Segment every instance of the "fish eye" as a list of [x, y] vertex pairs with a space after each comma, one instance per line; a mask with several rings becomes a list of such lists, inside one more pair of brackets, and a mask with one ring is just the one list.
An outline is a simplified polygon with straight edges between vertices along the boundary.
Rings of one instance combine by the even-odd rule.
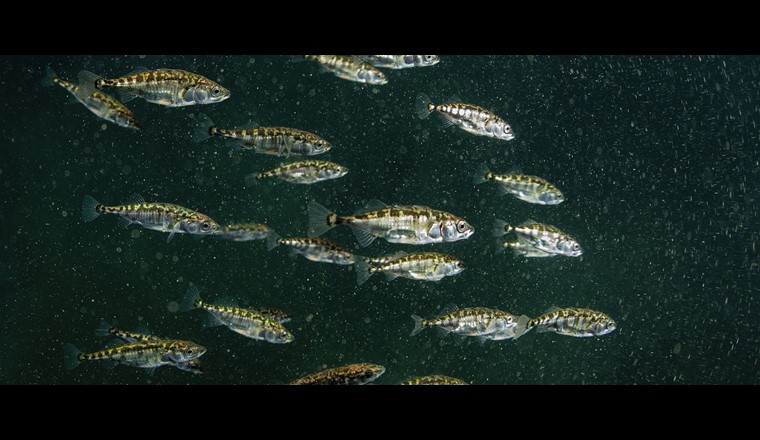
[[222, 92], [221, 91], [218, 87], [215, 87], [212, 89], [212, 93], [215, 95], [217, 95]]
[[210, 224], [207, 222], [205, 222], [201, 224], [201, 228], [204, 230], [208, 230], [210, 228]]
[[456, 226], [457, 226], [457, 231], [461, 233], [462, 233], [465, 231], [466, 227], [466, 225], [464, 221], [459, 221]]
[[190, 349], [186, 350], [186, 353], [189, 355], [193, 354], [194, 350], [193, 352], [193, 349]]
[[431, 55], [425, 55], [425, 59], [428, 61], [431, 61], [433, 58], [433, 56]]
[[578, 243], [574, 243], [573, 245], [573, 249], [576, 250], [580, 249], [580, 247]]

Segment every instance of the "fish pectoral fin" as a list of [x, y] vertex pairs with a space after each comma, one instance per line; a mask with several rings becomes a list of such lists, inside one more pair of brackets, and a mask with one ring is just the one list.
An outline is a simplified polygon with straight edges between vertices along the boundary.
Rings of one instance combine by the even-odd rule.
[[132, 224], [133, 222], [127, 218], [123, 216], [119, 216], [117, 222], [117, 226], [121, 228], [126, 228]]
[[360, 246], [365, 247], [369, 246], [377, 237], [368, 232], [353, 225], [349, 224], [351, 227], [351, 229], [360, 245]]

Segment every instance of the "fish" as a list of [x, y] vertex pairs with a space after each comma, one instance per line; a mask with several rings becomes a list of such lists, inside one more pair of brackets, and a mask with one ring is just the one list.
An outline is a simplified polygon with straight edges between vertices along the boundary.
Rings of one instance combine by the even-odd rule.
[[46, 76], [41, 83], [45, 86], [57, 85], [68, 91], [78, 101], [94, 114], [100, 118], [122, 127], [134, 129], [141, 129], [141, 124], [131, 110], [122, 103], [109, 95], [98, 90], [94, 86], [94, 78], [87, 75], [87, 72], [80, 72], [79, 77], [79, 85], [64, 80], [58, 77], [54, 71], [48, 66], [46, 72]]
[[311, 261], [344, 265], [351, 265], [356, 262], [356, 258], [351, 252], [339, 245], [330, 241], [319, 238], [279, 238], [276, 243], [283, 245], [290, 246], [294, 254], [300, 254]]
[[387, 84], [388, 80], [382, 72], [374, 66], [358, 59], [354, 57], [342, 55], [304, 55], [304, 59], [318, 62], [324, 70], [332, 73], [336, 76], [340, 78], [356, 82], [377, 85]]
[[183, 70], [175, 69], [162, 69], [150, 70], [139, 68], [133, 72], [122, 77], [110, 79], [104, 78], [90, 72], [82, 71], [89, 77], [94, 78], [94, 86], [99, 89], [108, 88], [115, 88], [126, 93], [122, 95], [122, 100], [126, 102], [135, 97], [140, 97], [149, 102], [170, 107], [176, 107], [211, 104], [222, 102], [230, 97], [231, 92], [217, 83], [201, 75]]
[[[426, 94], [421, 94], [417, 96], [416, 107], [417, 116], [421, 119], [425, 119], [433, 112], [437, 112], [443, 119], [445, 127], [454, 125], [467, 132], [475, 135], [488, 137], [500, 140], [509, 141], [515, 139], [515, 135], [510, 125], [492, 112], [475, 105], [456, 102], [434, 105]], [[456, 97], [451, 101], [459, 101]]]
[[419, 245], [433, 243], [452, 242], [469, 238], [474, 232], [474, 228], [463, 219], [447, 212], [432, 209], [428, 207], [415, 205], [401, 206], [397, 205], [389, 206], [377, 200], [373, 200], [362, 210], [351, 216], [339, 216], [313, 200], [308, 203], [309, 219], [309, 237], [318, 237], [339, 224], [350, 226], [361, 247], [369, 246], [377, 237], [384, 238], [387, 242]]
[[375, 380], [385, 372], [385, 367], [380, 365], [365, 363], [357, 363], [329, 369], [300, 378], [290, 383], [292, 385], [363, 385]]
[[[147, 343], [168, 340], [151, 334], [147, 330], [143, 332], [132, 332], [116, 328], [112, 325], [103, 319], [95, 332], [97, 336], [106, 336], [111, 335], [116, 337], [129, 344], [134, 343], [146, 342]], [[170, 363], [168, 364], [184, 371], [190, 372], [194, 374], [201, 374], [205, 371], [198, 357], [187, 361]]]
[[[554, 255], [562, 255], [572, 257], [578, 257], [583, 254], [583, 250], [579, 243], [573, 237], [554, 226], [540, 223], [529, 219], [517, 226], [513, 226], [500, 219], [496, 219], [492, 231], [493, 235], [499, 237], [511, 232], [514, 232], [517, 237], [518, 242], [506, 243], [501, 244], [502, 249], [510, 247], [514, 249], [517, 255], [533, 254], [525, 250], [529, 247]], [[534, 254], [529, 256], [543, 256]]]
[[233, 300], [219, 301], [228, 303], [229, 305], [216, 305], [203, 302], [200, 297], [200, 293], [197, 287], [192, 285], [187, 288], [186, 294], [180, 305], [179, 310], [183, 312], [199, 308], [208, 312], [209, 319], [206, 323], [206, 327], [224, 325], [234, 332], [246, 337], [256, 340], [261, 340], [275, 344], [283, 344], [293, 342], [294, 336], [284, 326], [273, 319], [254, 310], [244, 309], [236, 306]]
[[376, 67], [382, 68], [399, 69], [418, 67], [423, 67], [432, 66], [438, 63], [441, 59], [436, 55], [355, 55], [356, 58], [360, 60], [371, 64]]
[[546, 180], [536, 176], [526, 175], [516, 173], [512, 174], [494, 174], [485, 163], [482, 163], [476, 172], [473, 178], [473, 184], [478, 185], [490, 181], [498, 183], [499, 191], [501, 195], [509, 194], [519, 199], [533, 204], [550, 205], [554, 205], [562, 203], [565, 199], [564, 194], [555, 186]]
[[551, 307], [547, 312], [542, 315], [530, 320], [527, 324], [527, 331], [535, 328], [537, 332], [551, 332], [574, 337], [587, 337], [602, 336], [613, 332], [617, 327], [617, 323], [610, 317], [604, 313], [588, 309], [578, 308], [570, 308], [560, 309], [556, 307]]
[[311, 184], [327, 180], [339, 178], [345, 176], [349, 170], [345, 167], [331, 162], [314, 160], [307, 160], [305, 161], [297, 162], [284, 165], [269, 171], [250, 174], [245, 177], [246, 186], [252, 186], [258, 180], [275, 177], [287, 182], [297, 184]]
[[288, 314], [280, 309], [268, 307], [260, 307], [253, 310], [275, 321], [280, 324], [283, 324], [291, 321], [292, 319]]
[[240, 224], [233, 224], [222, 227], [214, 234], [218, 237], [238, 242], [242, 242], [254, 240], [266, 240], [268, 249], [272, 249], [278, 245], [276, 240], [280, 237], [275, 231], [265, 224], [242, 223]]
[[200, 113], [197, 117], [197, 127], [193, 139], [197, 143], [212, 137], [222, 137], [231, 140], [237, 148], [252, 150], [256, 153], [265, 154], [282, 157], [301, 156], [312, 156], [325, 153], [332, 148], [332, 144], [316, 134], [294, 128], [280, 127], [255, 127], [237, 130], [225, 129], [216, 127], [213, 121], [207, 115]]
[[208, 235], [215, 234], [221, 229], [220, 225], [208, 216], [199, 212], [175, 204], [165, 203], [147, 203], [141, 195], [133, 194], [124, 205], [109, 206], [100, 204], [96, 199], [88, 195], [83, 198], [82, 209], [84, 221], [88, 222], [93, 220], [102, 214], [116, 214], [119, 218], [118, 226], [127, 227], [134, 223], [147, 229], [170, 233], [167, 239], [168, 243], [177, 232], [181, 234]]
[[512, 329], [514, 333], [513, 339], [517, 339], [525, 333], [528, 322], [530, 318], [524, 315], [518, 316], [499, 310], [480, 307], [459, 309], [455, 304], [447, 304], [437, 317], [427, 320], [415, 315], [411, 315], [415, 324], [410, 336], [414, 336], [420, 333], [424, 328], [435, 327], [440, 336], [444, 337], [450, 333], [463, 336], [477, 337], [480, 343], [484, 343], [487, 338], [483, 336]]
[[441, 375], [432, 375], [428, 376], [417, 377], [403, 381], [398, 385], [469, 385], [468, 383], [460, 379], [452, 377]]
[[[449, 255], [430, 252], [407, 254], [403, 251], [398, 253], [392, 258], [385, 258], [374, 260], [370, 258], [359, 258], [356, 264], [357, 284], [362, 285], [374, 273], [384, 273], [389, 281], [401, 277], [417, 280], [430, 281], [441, 281], [444, 277], [457, 275], [465, 270], [466, 266], [461, 260]], [[373, 261], [378, 261], [377, 265], [372, 265]]]
[[152, 369], [163, 365], [186, 362], [201, 356], [206, 352], [206, 348], [188, 341], [172, 340], [149, 341], [124, 344], [124, 341], [115, 340], [100, 351], [89, 353], [83, 353], [72, 344], [67, 342], [64, 347], [64, 367], [70, 370], [87, 361], [106, 361], [105, 366], [110, 368], [115, 363], [140, 368]]
[[497, 239], [495, 245], [495, 250], [497, 254], [501, 253], [504, 249], [511, 249], [515, 255], [522, 256], [529, 258], [542, 258], [559, 256], [559, 254], [547, 252], [536, 248], [529, 244], [518, 241], [508, 242], [510, 241], [502, 241], [501, 239]]

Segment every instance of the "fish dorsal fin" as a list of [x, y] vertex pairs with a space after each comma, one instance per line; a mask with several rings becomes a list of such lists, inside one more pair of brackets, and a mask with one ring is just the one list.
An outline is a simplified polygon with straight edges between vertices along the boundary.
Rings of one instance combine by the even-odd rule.
[[360, 246], [365, 247], [369, 246], [376, 238], [375, 236], [363, 230], [356, 227], [352, 227], [351, 229], [360, 245]]
[[239, 305], [236, 299], [231, 296], [227, 296], [220, 298], [213, 302], [213, 304], [218, 306], [227, 307], [239, 308]]
[[522, 226], [534, 224], [538, 224], [540, 223], [530, 218], [527, 219], [520, 223], [520, 226]]
[[406, 252], [401, 250], [387, 256], [383, 258], [388, 261], [395, 260], [405, 257], [410, 254]]
[[119, 347], [127, 344], [126, 342], [120, 339], [116, 339], [109, 341], [103, 348], [103, 350], [107, 350]]
[[134, 193], [128, 197], [126, 201], [126, 204], [133, 205], [138, 205], [145, 204], [146, 202], [142, 195], [138, 193]]
[[552, 313], [561, 310], [559, 307], [555, 306], [552, 306], [548, 308], [544, 313]]
[[[122, 76], [126, 77], [130, 76], [149, 71], [150, 70], [146, 67], [142, 66], [136, 66], [133, 70]], [[169, 70], [167, 69], [155, 69], [158, 70]]]
[[365, 206], [356, 210], [355, 215], [362, 214], [373, 211], [381, 210], [390, 207], [385, 203], [376, 199], [371, 199]]
[[450, 314], [455, 312], [459, 310], [459, 308], [456, 304], [452, 303], [448, 303], [442, 307], [439, 313], [440, 316], [442, 316]]
[[508, 167], [507, 175], [524, 175], [524, 173], [522, 167], [518, 166], [513, 166], [509, 168]]
[[450, 104], [458, 104], [463, 103], [462, 99], [456, 94], [453, 94], [448, 96], [446, 100], [443, 102]]
[[151, 336], [152, 334], [149, 327], [146, 323], [140, 323], [135, 330], [135, 333], [148, 336]]
[[260, 127], [260, 124], [256, 121], [250, 119], [244, 123], [235, 126], [232, 130], [235, 131], [249, 130], [255, 128]]

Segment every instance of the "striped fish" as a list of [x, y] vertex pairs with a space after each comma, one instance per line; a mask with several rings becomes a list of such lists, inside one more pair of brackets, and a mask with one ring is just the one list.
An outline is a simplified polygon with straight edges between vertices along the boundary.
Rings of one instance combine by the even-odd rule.
[[363, 385], [375, 380], [385, 372], [385, 367], [378, 365], [367, 363], [358, 363], [329, 369], [309, 375], [291, 382], [291, 385]]
[[66, 344], [64, 348], [64, 365], [66, 369], [72, 369], [84, 362], [91, 361], [105, 361], [108, 368], [115, 363], [141, 368], [151, 369], [163, 365], [190, 361], [206, 353], [206, 348], [188, 341], [170, 340], [148, 341], [125, 344], [115, 339], [112, 344], [100, 351], [89, 353], [83, 353], [70, 343]]
[[[518, 255], [523, 255], [527, 257], [537, 257], [561, 255], [572, 257], [579, 257], [584, 253], [580, 245], [573, 237], [554, 226], [540, 223], [533, 220], [527, 220], [517, 226], [513, 226], [500, 219], [495, 219], [492, 232], [494, 236], [499, 237], [514, 231], [517, 238], [517, 242], [502, 242], [497, 239], [497, 253], [506, 248], [511, 248]], [[541, 252], [549, 254], [544, 256]]]
[[454, 125], [469, 133], [480, 136], [484, 136], [507, 141], [515, 139], [515, 135], [510, 125], [500, 117], [489, 111], [476, 105], [454, 102], [434, 105], [426, 94], [420, 94], [417, 99], [416, 106], [417, 116], [421, 119], [426, 119], [433, 111], [442, 116], [445, 127]]
[[449, 304], [441, 310], [440, 316], [427, 320], [416, 315], [412, 315], [415, 325], [410, 336], [415, 336], [426, 328], [436, 328], [441, 336], [445, 336], [451, 333], [456, 335], [476, 337], [480, 343], [484, 343], [487, 335], [512, 329], [514, 333], [512, 339], [516, 339], [525, 333], [527, 324], [530, 318], [524, 315], [519, 317], [500, 310], [479, 307], [459, 309], [455, 304]]
[[520, 174], [496, 174], [492, 172], [484, 162], [476, 172], [473, 178], [473, 184], [478, 185], [490, 181], [497, 182], [500, 194], [504, 195], [509, 194], [521, 200], [531, 203], [545, 205], [555, 205], [563, 202], [565, 198], [563, 194], [557, 187], [540, 177]]
[[617, 328], [617, 324], [614, 320], [604, 313], [588, 309], [576, 308], [570, 308], [560, 309], [556, 307], [552, 307], [544, 314], [535, 318], [530, 320], [527, 325], [527, 331], [535, 328], [537, 332], [551, 332], [574, 337], [590, 337], [606, 335], [612, 332]]
[[[432, 281], [439, 281], [448, 276], [453, 276], [462, 272], [466, 267], [462, 261], [450, 255], [430, 252], [407, 254], [403, 252], [398, 252], [391, 258], [374, 259], [370, 258], [359, 258], [356, 265], [357, 283], [361, 286], [372, 274], [380, 272], [384, 273], [389, 281], [401, 277], [415, 280]], [[376, 266], [371, 264], [377, 262]]]
[[337, 77], [355, 82], [379, 85], [387, 84], [387, 80], [384, 74], [374, 66], [359, 59], [354, 57], [341, 55], [304, 55], [304, 59], [318, 62], [324, 70], [332, 73]]
[[460, 379], [452, 377], [441, 375], [432, 375], [428, 376], [424, 376], [406, 380], [400, 383], [399, 385], [469, 385], [468, 383]]
[[295, 254], [300, 254], [311, 261], [344, 265], [351, 265], [356, 262], [356, 258], [350, 251], [335, 243], [321, 238], [279, 238], [276, 243], [290, 247]]
[[311, 184], [327, 180], [339, 178], [345, 176], [348, 172], [347, 168], [331, 162], [314, 160], [307, 160], [284, 165], [269, 171], [250, 174], [244, 178], [247, 186], [251, 186], [258, 180], [275, 177], [284, 181], [295, 184]]

